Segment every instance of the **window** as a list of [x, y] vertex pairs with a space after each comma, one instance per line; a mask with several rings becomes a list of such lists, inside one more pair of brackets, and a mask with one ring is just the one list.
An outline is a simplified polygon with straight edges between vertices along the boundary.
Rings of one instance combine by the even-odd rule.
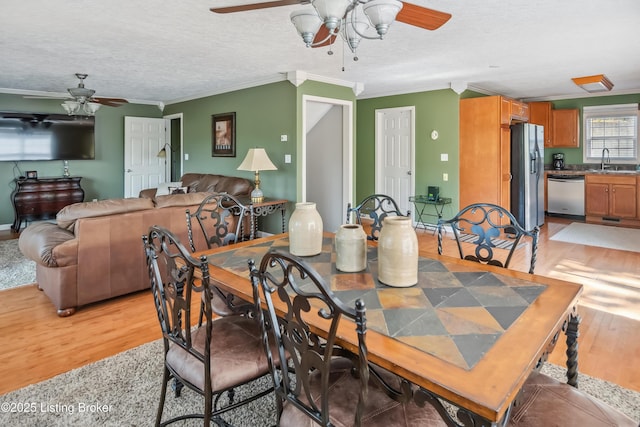
[[584, 134], [584, 148], [583, 159], [584, 163], [600, 163], [605, 149], [609, 152], [604, 156], [610, 158], [611, 163], [639, 163], [638, 158], [638, 104], [621, 104], [602, 106], [584, 107], [583, 112]]

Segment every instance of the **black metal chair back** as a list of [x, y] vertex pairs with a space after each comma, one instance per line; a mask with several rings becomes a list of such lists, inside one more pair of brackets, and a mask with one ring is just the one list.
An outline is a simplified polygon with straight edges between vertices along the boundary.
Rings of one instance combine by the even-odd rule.
[[529, 267], [528, 273], [534, 273], [537, 256], [537, 249], [539, 230], [537, 226], [532, 230], [528, 231], [523, 228], [509, 211], [497, 205], [484, 203], [470, 204], [458, 212], [453, 219], [439, 219], [438, 224], [438, 253], [443, 254], [443, 237], [448, 227], [452, 229], [457, 245], [460, 258], [501, 267], [508, 268], [513, 255], [524, 237], [531, 238], [531, 247]]
[[[249, 211], [235, 196], [225, 193], [212, 193], [204, 199], [203, 199], [196, 211], [191, 213], [189, 209], [186, 210], [189, 243], [192, 251], [196, 252], [196, 247], [193, 234], [193, 222], [196, 222], [199, 229], [202, 233], [207, 245], [207, 249], [228, 245], [242, 239], [242, 230], [244, 218], [249, 216]], [[199, 248], [200, 251], [206, 248]]]
[[389, 215], [405, 216], [409, 216], [409, 212], [405, 213], [401, 212], [396, 202], [389, 196], [381, 194], [373, 194], [364, 199], [360, 204], [353, 208], [350, 202], [347, 207], [346, 223], [350, 224], [352, 220], [352, 216], [355, 216], [355, 224], [362, 224], [362, 217], [368, 217], [372, 221], [369, 235], [367, 236], [368, 240], [378, 240], [379, 233], [383, 225], [384, 218]]
[[[329, 416], [329, 384], [332, 363], [336, 357], [342, 356], [353, 363], [352, 368], [360, 377], [359, 398], [354, 415], [355, 425], [359, 426], [368, 390], [369, 371], [367, 362], [365, 306], [361, 300], [357, 300], [354, 308], [347, 307], [337, 299], [317, 272], [304, 261], [294, 256], [276, 251], [271, 251], [264, 256], [258, 271], [253, 260], [249, 261], [254, 297], [260, 322], [263, 328], [263, 340], [270, 362], [278, 404], [278, 425], [284, 402], [291, 404], [322, 426], [332, 426]], [[336, 332], [342, 316], [355, 321], [359, 344], [357, 356], [336, 345]], [[310, 324], [315, 322], [329, 322], [328, 335], [321, 338], [314, 333]], [[310, 381], [311, 375], [319, 375], [321, 387], [320, 396], [312, 396]], [[287, 366], [287, 359], [295, 380], [282, 373], [276, 366]], [[275, 355], [270, 348], [269, 342], [275, 343], [277, 350]], [[267, 310], [260, 310], [262, 302]]]
[[[214, 318], [212, 314], [210, 274], [206, 257], [194, 258], [179, 240], [168, 230], [159, 226], [154, 226], [142, 237], [146, 257], [152, 292], [164, 344], [164, 373], [161, 399], [157, 414], [156, 425], [166, 425], [178, 420], [190, 418], [204, 418], [206, 426], [212, 417], [269, 393], [271, 389], [263, 391], [240, 402], [233, 403], [233, 388], [248, 382], [245, 372], [242, 379], [236, 382], [232, 379], [228, 381], [228, 386], [213, 388], [212, 383], [212, 370], [224, 370], [226, 366], [212, 366], [212, 349], [216, 343], [213, 331]], [[185, 386], [203, 395], [205, 399], [205, 406], [203, 414], [193, 414], [181, 415], [161, 424], [168, 382], [173, 378], [176, 382], [175, 395], [180, 396], [180, 390]], [[226, 328], [236, 332], [243, 329], [247, 331], [253, 330], [259, 343], [261, 338], [260, 329], [256, 321], [242, 316], [232, 316], [223, 320], [216, 319], [216, 332]], [[191, 306], [194, 298], [203, 300], [202, 308], [205, 321], [205, 325], [196, 327], [192, 322]], [[226, 391], [230, 392], [230, 405], [217, 409], [218, 398]], [[268, 365], [265, 359], [263, 372], [250, 380], [269, 373]], [[219, 342], [225, 352], [229, 343]], [[256, 361], [252, 360], [250, 369], [255, 366]], [[229, 354], [229, 358], [235, 358], [234, 354]]]

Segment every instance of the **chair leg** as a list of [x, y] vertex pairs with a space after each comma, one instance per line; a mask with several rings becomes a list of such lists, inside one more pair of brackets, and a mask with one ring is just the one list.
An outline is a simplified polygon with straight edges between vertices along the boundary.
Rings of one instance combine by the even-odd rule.
[[170, 374], [167, 368], [164, 366], [163, 382], [160, 400], [156, 418], [156, 424], [155, 422], [156, 427], [161, 425], [161, 421], [162, 417], [166, 394], [167, 390], [167, 385], [170, 379]]
[[174, 378], [173, 384], [172, 385], [172, 389], [176, 398], [179, 398], [181, 394], [181, 391], [184, 386], [177, 378]]

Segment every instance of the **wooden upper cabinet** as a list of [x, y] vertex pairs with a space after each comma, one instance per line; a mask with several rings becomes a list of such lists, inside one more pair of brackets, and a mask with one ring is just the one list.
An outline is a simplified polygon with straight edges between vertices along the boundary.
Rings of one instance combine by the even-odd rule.
[[511, 119], [517, 121], [525, 122], [529, 121], [530, 113], [529, 107], [527, 103], [522, 102], [513, 100], [511, 102]]
[[553, 147], [552, 138], [552, 102], [531, 102], [528, 104], [529, 108], [529, 123], [544, 126], [544, 147]]
[[577, 109], [565, 109], [555, 110], [552, 110], [552, 126], [551, 147], [566, 147], [579, 148], [579, 115]]
[[527, 122], [529, 118], [529, 108], [527, 103], [522, 102], [512, 99], [505, 97], [500, 97], [501, 104], [500, 109], [501, 107], [500, 116], [502, 125], [510, 125], [513, 121], [520, 122]]

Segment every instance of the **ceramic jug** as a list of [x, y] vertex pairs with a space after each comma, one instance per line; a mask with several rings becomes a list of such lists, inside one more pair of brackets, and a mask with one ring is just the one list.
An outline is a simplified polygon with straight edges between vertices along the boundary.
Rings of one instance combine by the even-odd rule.
[[361, 225], [357, 224], [343, 224], [337, 231], [335, 237], [336, 263], [336, 269], [343, 272], [358, 272], [366, 269], [367, 259], [367, 240], [366, 235]]
[[302, 202], [296, 203], [296, 207], [289, 220], [289, 250], [291, 254], [298, 256], [311, 256], [319, 254], [322, 250], [323, 230], [323, 222], [314, 202]]
[[410, 217], [398, 216], [389, 216], [384, 219], [382, 227], [380, 231], [378, 243], [378, 280], [382, 283], [390, 286], [399, 287], [408, 287], [417, 284], [418, 278], [418, 239], [412, 224]]

